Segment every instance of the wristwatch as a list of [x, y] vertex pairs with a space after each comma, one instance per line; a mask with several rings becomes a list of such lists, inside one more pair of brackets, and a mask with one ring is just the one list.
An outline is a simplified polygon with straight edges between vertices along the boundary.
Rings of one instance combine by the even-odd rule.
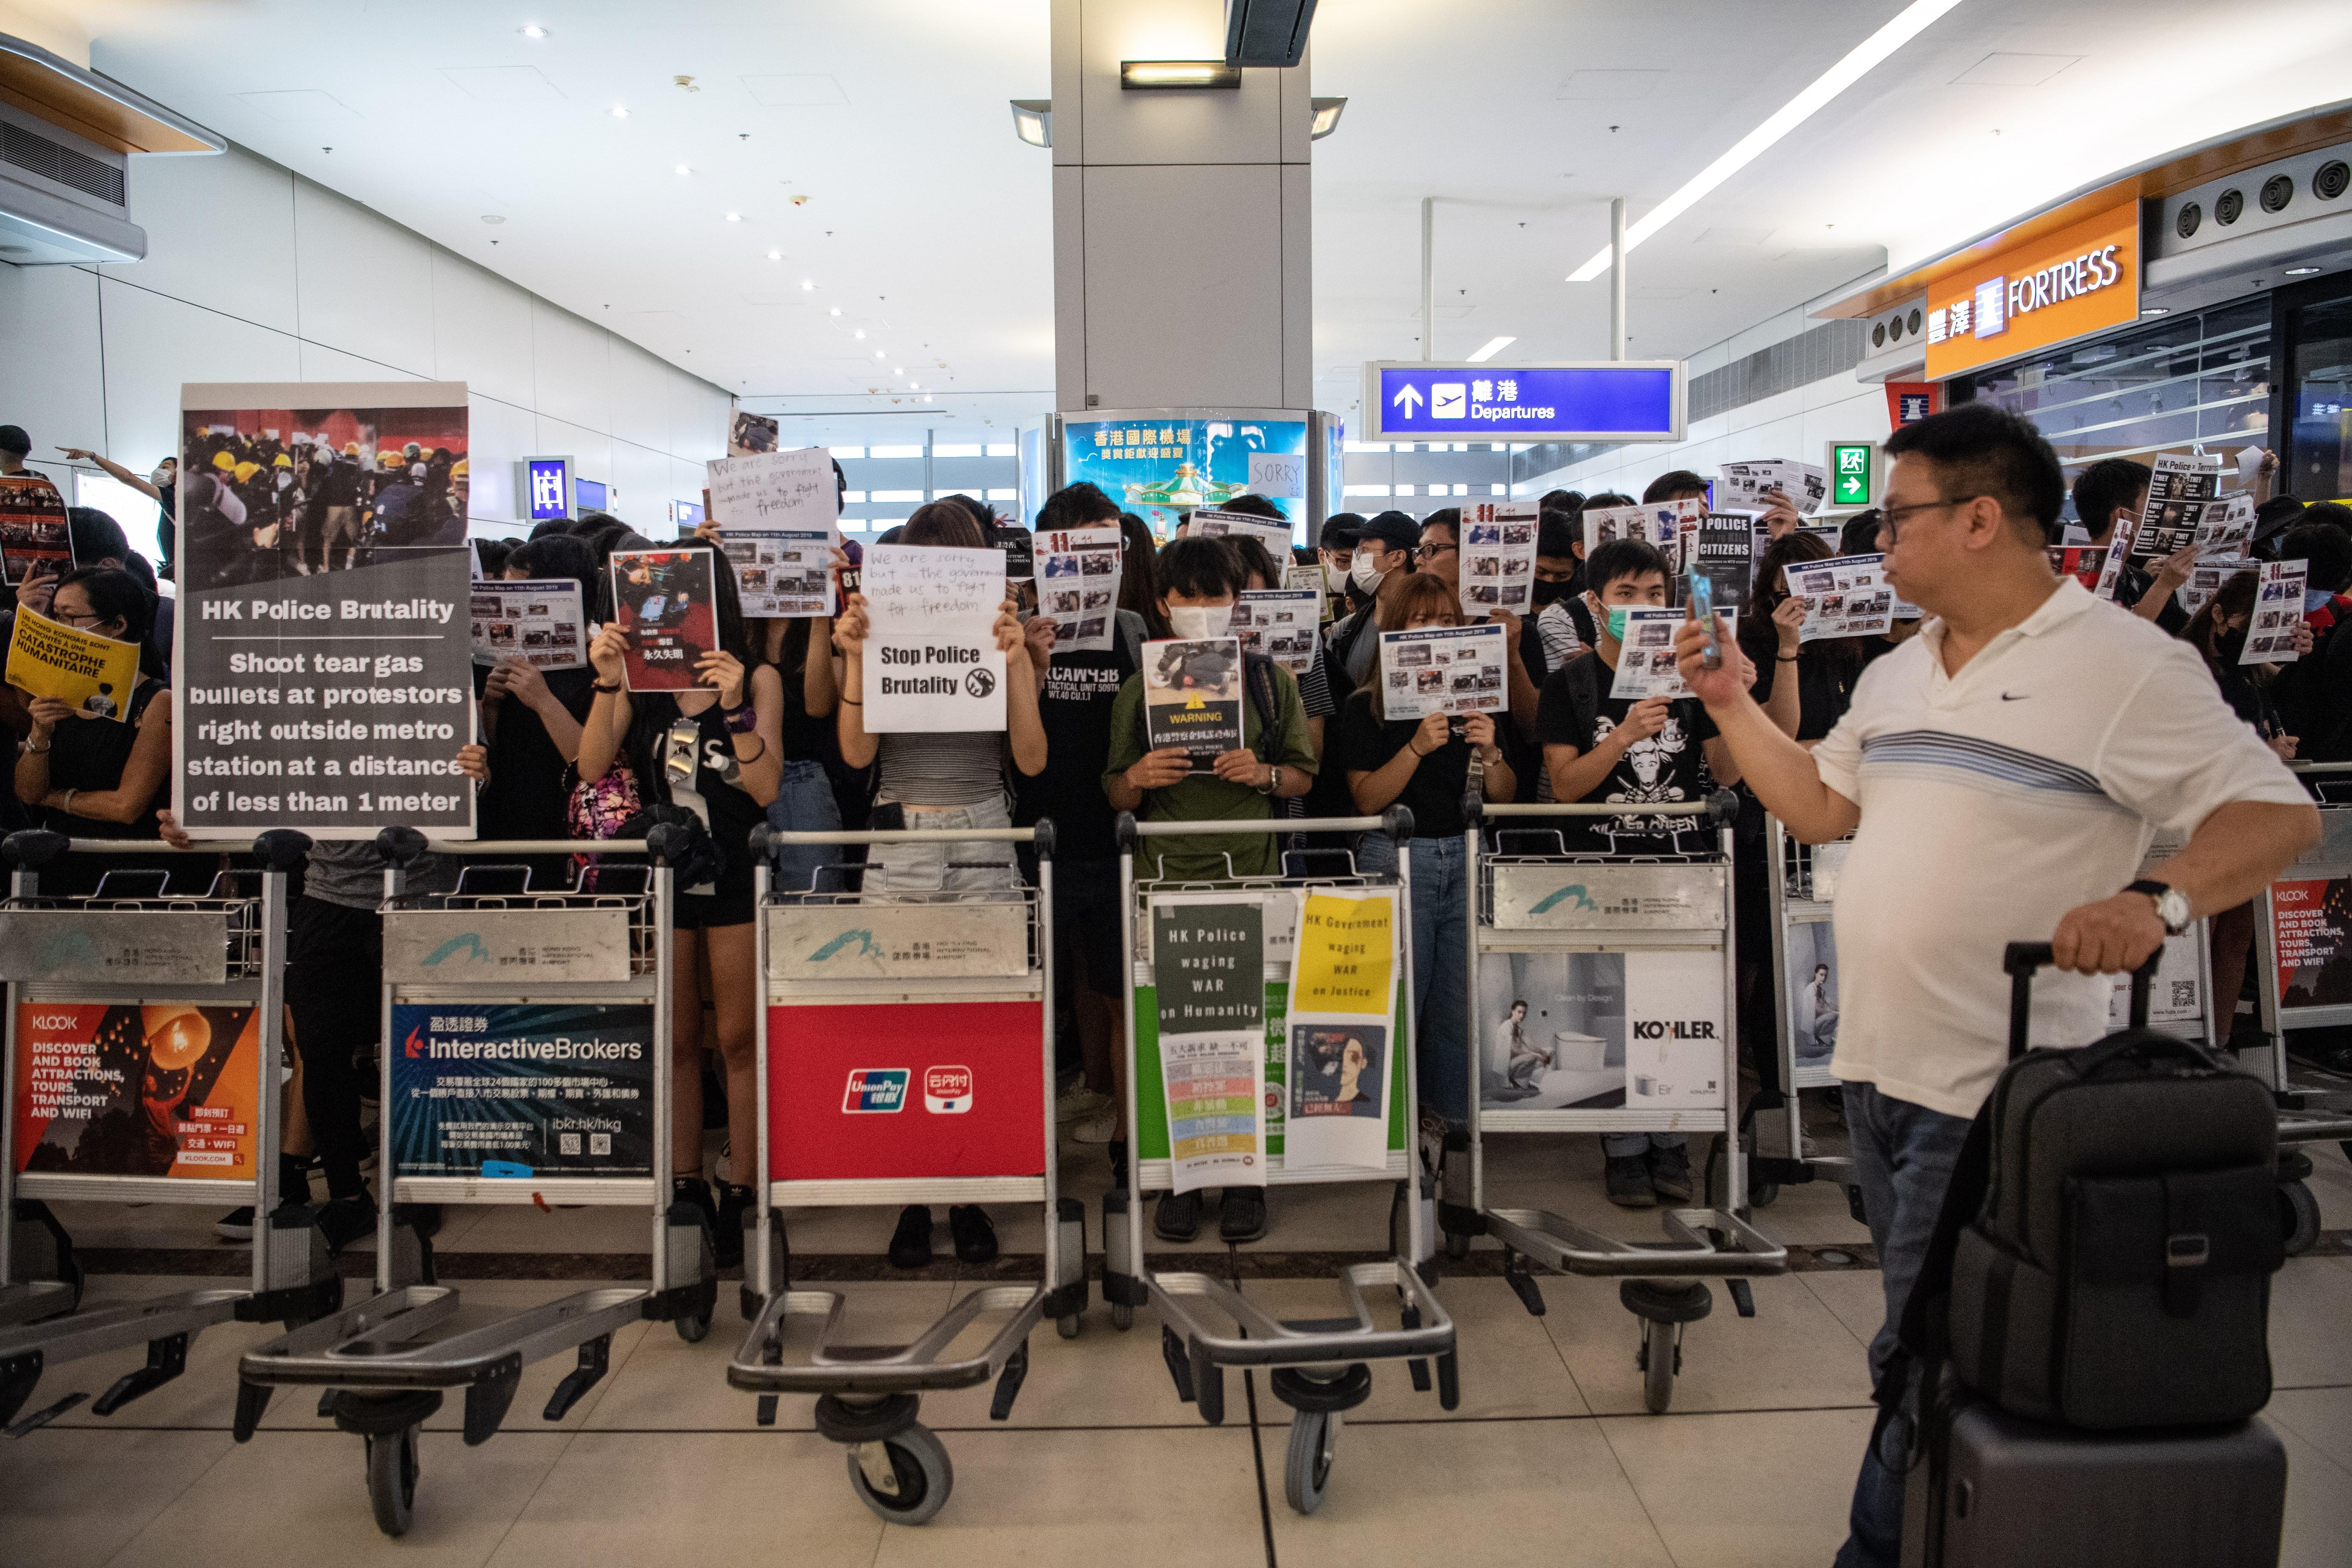
[[1257, 792], [1264, 795], [1271, 796], [1280, 786], [1283, 771], [1278, 763], [1270, 766], [1267, 782], [1263, 786], [1257, 786]]
[[2170, 935], [2179, 935], [2187, 930], [2193, 918], [2190, 902], [2187, 895], [2161, 881], [2143, 879], [2131, 882], [2124, 891], [2142, 894], [2151, 898], [2157, 913]]

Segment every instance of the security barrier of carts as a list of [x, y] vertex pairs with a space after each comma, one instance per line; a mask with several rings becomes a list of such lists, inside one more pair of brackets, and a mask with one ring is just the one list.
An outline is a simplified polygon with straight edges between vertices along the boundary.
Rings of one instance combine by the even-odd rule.
[[[248, 1440], [278, 1386], [323, 1387], [320, 1413], [364, 1440], [366, 1480], [379, 1529], [397, 1537], [411, 1526], [418, 1471], [418, 1429], [451, 1389], [465, 1390], [464, 1441], [477, 1447], [498, 1432], [527, 1364], [577, 1348], [578, 1361], [543, 1409], [557, 1421], [607, 1372], [612, 1333], [635, 1321], [668, 1321], [689, 1342], [709, 1332], [718, 1291], [707, 1225], [694, 1205], [670, 1203], [672, 931], [676, 868], [704, 861], [709, 847], [698, 827], [659, 824], [643, 840], [436, 842], [408, 828], [386, 828], [377, 839], [388, 860], [384, 914], [377, 1295], [257, 1347], [242, 1358], [234, 1436]], [[534, 1203], [641, 1207], [648, 1218], [649, 1281], [592, 1288], [484, 1325], [431, 1337], [458, 1311], [458, 1292], [433, 1281], [430, 1252], [401, 1205]], [[592, 886], [537, 892], [525, 868], [487, 857], [598, 856]], [[409, 892], [409, 870], [426, 854], [462, 861], [452, 891]]]
[[[1180, 1400], [1194, 1404], [1212, 1426], [1224, 1419], [1224, 1368], [1268, 1368], [1272, 1392], [1293, 1409], [1285, 1474], [1286, 1500], [1303, 1514], [1321, 1505], [1343, 1414], [1370, 1396], [1371, 1360], [1407, 1360], [1415, 1389], [1429, 1389], [1428, 1360], [1435, 1358], [1440, 1405], [1453, 1410], [1459, 1401], [1454, 1327], [1419, 1267], [1433, 1255], [1423, 1203], [1403, 1202], [1404, 1247], [1384, 1261], [1349, 1265], [1339, 1276], [1341, 1313], [1323, 1320], [1281, 1320], [1209, 1273], [1148, 1269], [1135, 1196], [1172, 1188], [1175, 1174], [1154, 921], [1184, 906], [1241, 909], [1259, 941], [1245, 952], [1210, 959], [1263, 977], [1261, 996], [1251, 1000], [1258, 1061], [1266, 1064], [1263, 1147], [1234, 1157], [1238, 1186], [1378, 1180], [1400, 1187], [1414, 1175], [1413, 1141], [1420, 1116], [1412, 1045], [1409, 811], [1392, 805], [1383, 816], [1288, 820], [1285, 831], [1388, 835], [1399, 849], [1394, 875], [1360, 874], [1349, 853], [1327, 850], [1286, 858], [1282, 876], [1227, 875], [1204, 880], [1137, 879], [1138, 840], [1236, 835], [1233, 822], [1139, 822], [1125, 812], [1117, 818], [1126, 994], [1128, 1168], [1105, 1202], [1103, 1290], [1118, 1328], [1130, 1326], [1134, 1308], [1149, 1300], [1162, 1318], [1162, 1351]], [[1291, 1060], [1291, 936], [1300, 900], [1318, 895], [1345, 897], [1391, 891], [1396, 1003], [1387, 1010], [1386, 1115], [1370, 1129], [1371, 1163], [1304, 1163], [1291, 1156], [1301, 1134], [1290, 1116], [1269, 1109], [1298, 1103]], [[1333, 1065], [1333, 1079], [1360, 1086], [1364, 1070], [1380, 1071], [1358, 1038], [1339, 1047], [1355, 1054]], [[1197, 1127], [1228, 1120], [1256, 1129], [1246, 1080], [1238, 1094], [1216, 1093], [1232, 1117], [1203, 1116]], [[1395, 1328], [1381, 1325], [1366, 1296], [1385, 1286], [1396, 1293]], [[1285, 1073], [1277, 1079], [1264, 1041], [1283, 1037]], [[1212, 1130], [1186, 1147], [1204, 1146], [1227, 1135]]]
[[[192, 867], [239, 846], [176, 852], [152, 841], [70, 840], [53, 832], [17, 832], [4, 846], [14, 876], [0, 914], [0, 976], [11, 984], [0, 1130], [0, 1416], [10, 1423], [48, 1367], [144, 1342], [148, 1363], [118, 1379], [90, 1407], [103, 1416], [181, 1375], [192, 1338], [209, 1325], [233, 1321], [302, 1324], [341, 1305], [341, 1285], [307, 1205], [278, 1191], [287, 878], [310, 847], [299, 833], [266, 832], [249, 847], [258, 870], [219, 870], [200, 897], [169, 895], [166, 870], [124, 867], [104, 872], [89, 897], [45, 897], [39, 879], [65, 855], [173, 857]], [[47, 1200], [253, 1206], [251, 1279], [245, 1288], [201, 1289], [81, 1312], [81, 1271]], [[87, 1398], [75, 1392], [8, 1429], [19, 1436]]]
[[[1565, 804], [1494, 805], [1467, 800], [1466, 852], [1476, 866], [1467, 933], [1470, 1080], [1467, 1161], [1445, 1160], [1438, 1211], [1452, 1253], [1462, 1254], [1475, 1233], [1495, 1236], [1504, 1247], [1506, 1278], [1532, 1314], [1545, 1308], [1527, 1262], [1563, 1273], [1621, 1277], [1620, 1301], [1643, 1323], [1637, 1357], [1650, 1409], [1665, 1410], [1680, 1364], [1682, 1328], [1712, 1311], [1706, 1278], [1726, 1278], [1740, 1316], [1754, 1314], [1748, 1278], [1786, 1272], [1787, 1253], [1748, 1223], [1745, 1158], [1735, 1138], [1724, 1139], [1727, 1199], [1723, 1207], [1685, 1206], [1662, 1215], [1666, 1243], [1625, 1243], [1549, 1211], [1489, 1206], [1483, 1176], [1486, 1139], [1532, 1131], [1727, 1133], [1739, 1079], [1736, 1034], [1729, 1025], [1738, 976], [1731, 889], [1733, 798], [1727, 790], [1706, 802], [1626, 807]], [[1629, 816], [1689, 818], [1694, 834], [1713, 830], [1713, 851], [1636, 858], [1572, 852], [1561, 819]], [[1480, 850], [1482, 819], [1495, 829], [1496, 849]]]
[[[845, 1447], [851, 1489], [881, 1519], [909, 1526], [930, 1521], [950, 1498], [954, 1474], [945, 1446], [919, 1419], [921, 1393], [997, 1382], [990, 1416], [1007, 1420], [1028, 1367], [1027, 1336], [1042, 1317], [1054, 1317], [1064, 1338], [1076, 1336], [1087, 1300], [1083, 1205], [1057, 1194], [1052, 1012], [1053, 827], [961, 830], [951, 844], [1034, 844], [1036, 882], [1020, 883], [1007, 861], [1003, 887], [966, 888], [953, 860], [928, 882], [908, 887], [872, 868], [817, 866], [805, 887], [777, 885], [774, 855], [780, 848], [940, 843], [940, 834], [909, 831], [783, 832], [755, 826], [757, 955], [763, 985], [756, 1059], [762, 1170], [747, 1241], [743, 1313], [751, 1325], [729, 1367], [730, 1385], [759, 1394], [758, 1422], [772, 1425], [779, 1394], [816, 1394], [816, 1430]], [[782, 1210], [793, 1207], [947, 1203], [1042, 1205], [1045, 1255], [1040, 1281], [973, 1289], [909, 1344], [850, 1342], [843, 1294], [793, 1287]], [[947, 1360], [949, 1349], [979, 1319], [1004, 1315], [979, 1352]]]
[[[1831, 1068], [1838, 1020], [1838, 963], [1832, 928], [1836, 892], [1851, 837], [1814, 846], [1801, 842], [1769, 814], [1766, 815], [1771, 976], [1781, 1094], [1760, 1094], [1749, 1109], [1754, 1141], [1751, 1198], [1757, 1207], [1770, 1204], [1780, 1186], [1831, 1178], [1843, 1183], [1856, 1223], [1866, 1223], [1849, 1154], [1840, 1148], [1819, 1150], [1802, 1131], [1801, 1094], [1807, 1089], [1833, 1089], [1839, 1084]], [[2151, 994], [2150, 1024], [2202, 1044], [2227, 1044], [2228, 1010], [2212, 994], [2210, 925], [2202, 920], [2164, 943]], [[2183, 838], [2160, 833], [2150, 844], [2137, 876], [2147, 877], [2180, 849]], [[2111, 1032], [2127, 1027], [2130, 1013], [2130, 975], [2115, 975], [2109, 1018]]]
[[2294, 1145], [2337, 1140], [2352, 1157], [2352, 1083], [2307, 1068], [2299, 1078], [2291, 1068], [2286, 1049], [2288, 1030], [2352, 1026], [2352, 763], [2290, 762], [2320, 808], [2322, 839], [2271, 883], [2256, 908], [2254, 963], [2261, 1028], [2269, 1040], [2269, 1080], [2279, 1105], [2282, 1196], [2288, 1208], [2287, 1250], [2291, 1255], [2306, 1250], [2317, 1238], [2321, 1217], [2305, 1181], [2313, 1170], [2309, 1156]]

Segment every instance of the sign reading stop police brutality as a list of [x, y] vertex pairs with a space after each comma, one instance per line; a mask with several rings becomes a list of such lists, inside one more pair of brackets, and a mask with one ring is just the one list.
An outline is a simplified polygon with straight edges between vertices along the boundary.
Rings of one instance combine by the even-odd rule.
[[1004, 660], [991, 629], [1004, 600], [1005, 556], [998, 550], [876, 544], [864, 553], [862, 586], [870, 622], [863, 659], [864, 724], [871, 733], [1000, 731], [1005, 729]]
[[457, 768], [456, 752], [474, 739], [467, 540], [468, 426], [464, 383], [187, 384], [183, 389], [175, 674], [181, 707], [174, 731], [174, 815], [197, 837], [243, 837], [266, 827], [293, 826], [319, 839], [372, 838], [383, 826], [408, 825], [447, 837], [473, 837], [474, 788]]

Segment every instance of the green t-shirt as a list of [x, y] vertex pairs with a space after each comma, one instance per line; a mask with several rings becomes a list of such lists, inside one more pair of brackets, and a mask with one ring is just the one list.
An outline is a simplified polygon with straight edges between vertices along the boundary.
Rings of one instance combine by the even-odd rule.
[[[1279, 869], [1275, 837], [1269, 833], [1144, 840], [1139, 857], [1138, 876], [1181, 879], [1223, 879], [1227, 854], [1235, 876], [1272, 876]], [[1190, 775], [1163, 789], [1147, 792], [1139, 816], [1143, 821], [1265, 820], [1274, 815], [1275, 799], [1249, 787], [1203, 773]], [[1139, 674], [1124, 681], [1113, 709], [1106, 787], [1147, 753], [1142, 712], [1142, 682]], [[1283, 754], [1262, 759], [1312, 776], [1318, 763], [1297, 680], [1278, 666], [1272, 670], [1282, 713]], [[1256, 705], [1245, 693], [1243, 705], [1245, 745], [1259, 752], [1262, 729]]]

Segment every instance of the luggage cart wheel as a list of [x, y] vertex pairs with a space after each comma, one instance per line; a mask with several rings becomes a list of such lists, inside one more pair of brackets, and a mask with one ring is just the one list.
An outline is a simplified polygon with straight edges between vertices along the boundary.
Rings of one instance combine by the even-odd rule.
[[1867, 1226], [1868, 1222], [1862, 1188], [1858, 1184], [1847, 1184], [1844, 1189], [1851, 1216], [1857, 1225]]
[[1467, 1235], [1446, 1231], [1444, 1236], [1444, 1249], [1447, 1257], [1457, 1261], [1467, 1258], [1471, 1249], [1471, 1237]]
[[411, 1425], [394, 1434], [370, 1435], [365, 1438], [368, 1487], [376, 1523], [383, 1533], [395, 1538], [406, 1534], [413, 1522], [413, 1507], [419, 1470], [417, 1426]]
[[1644, 1318], [1642, 1344], [1636, 1359], [1644, 1375], [1643, 1387], [1645, 1405], [1652, 1413], [1663, 1414], [1669, 1408], [1680, 1359], [1680, 1325]]
[[1748, 1194], [1750, 1205], [1757, 1208], [1769, 1207], [1777, 1199], [1780, 1191], [1780, 1184], [1775, 1181], [1757, 1181], [1752, 1184]]
[[1290, 1426], [1285, 1469], [1285, 1494], [1289, 1506], [1302, 1515], [1312, 1515], [1322, 1503], [1334, 1458], [1337, 1436], [1341, 1422], [1341, 1412], [1295, 1410]]
[[1134, 1321], [1134, 1307], [1129, 1302], [1116, 1301], [1111, 1304], [1111, 1318], [1114, 1327], [1121, 1331], [1131, 1328]]
[[677, 1333], [681, 1340], [688, 1343], [698, 1343], [707, 1336], [712, 1325], [715, 1314], [713, 1307], [704, 1307], [673, 1320]]
[[2321, 1232], [2321, 1217], [2317, 1200], [2305, 1181], [2282, 1183], [2278, 1188], [2282, 1212], [2283, 1248], [2287, 1257], [2301, 1256], [2315, 1245]]
[[862, 1502], [885, 1521], [903, 1525], [920, 1525], [933, 1518], [947, 1500], [953, 1485], [952, 1467], [947, 1450], [931, 1429], [914, 1422], [886, 1439], [853, 1445], [846, 1455], [850, 1485]]

